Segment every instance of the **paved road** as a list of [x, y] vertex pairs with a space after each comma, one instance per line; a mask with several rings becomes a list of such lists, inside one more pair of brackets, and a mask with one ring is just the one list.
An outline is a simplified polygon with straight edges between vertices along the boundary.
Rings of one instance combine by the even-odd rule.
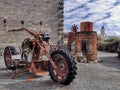
[[117, 54], [112, 53], [98, 52], [98, 58], [103, 62], [95, 63], [78, 63], [77, 66], [78, 68], [77, 73], [78, 73], [75, 80], [69, 85], [67, 86], [61, 85], [53, 82], [48, 75], [47, 75], [40, 77], [35, 77], [35, 79], [31, 82], [27, 82], [26, 79], [31, 75], [30, 73], [26, 73], [18, 75], [15, 80], [11, 80], [10, 77], [12, 73], [11, 71], [5, 69], [4, 62], [3, 63], [3, 59], [1, 56], [0, 67], [0, 90], [120, 90], [120, 61], [117, 57]]

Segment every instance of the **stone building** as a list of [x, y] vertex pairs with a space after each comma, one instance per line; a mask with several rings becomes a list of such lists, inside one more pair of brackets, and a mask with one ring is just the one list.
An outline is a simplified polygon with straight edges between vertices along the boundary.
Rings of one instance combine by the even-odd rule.
[[[0, 0], [0, 35], [0, 47], [8, 45], [16, 44], [20, 44], [26, 37], [31, 37], [28, 33], [24, 31], [20, 32], [9, 32], [8, 34], [7, 30], [9, 30], [16, 29], [21, 27], [20, 21], [23, 20], [25, 21], [25, 23], [24, 27], [31, 30], [36, 31], [42, 31], [47, 33], [50, 34], [51, 38], [52, 38], [53, 44], [57, 45], [62, 43], [63, 35], [63, 29], [64, 7], [64, 1], [62, 0]], [[7, 19], [7, 24], [5, 29], [3, 23], [4, 22], [2, 22], [4, 18]], [[40, 21], [44, 22], [43, 23], [42, 28], [40, 25]]]

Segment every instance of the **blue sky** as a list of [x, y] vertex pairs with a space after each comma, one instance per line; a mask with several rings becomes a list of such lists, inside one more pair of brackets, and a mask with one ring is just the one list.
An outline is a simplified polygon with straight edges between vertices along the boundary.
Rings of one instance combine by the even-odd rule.
[[80, 22], [89, 21], [94, 22], [94, 31], [97, 31], [99, 35], [102, 24], [103, 25], [105, 26], [106, 34], [109, 35], [120, 36], [120, 0], [64, 0], [64, 12], [65, 10], [64, 14], [65, 18], [64, 16], [64, 30], [70, 30], [71, 25], [76, 24], [77, 24], [80, 29]]

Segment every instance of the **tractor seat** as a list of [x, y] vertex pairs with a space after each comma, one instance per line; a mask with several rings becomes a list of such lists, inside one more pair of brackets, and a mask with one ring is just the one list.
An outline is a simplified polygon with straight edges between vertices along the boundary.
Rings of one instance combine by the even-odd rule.
[[50, 38], [49, 34], [44, 34], [42, 38], [44, 42], [45, 41], [48, 41]]

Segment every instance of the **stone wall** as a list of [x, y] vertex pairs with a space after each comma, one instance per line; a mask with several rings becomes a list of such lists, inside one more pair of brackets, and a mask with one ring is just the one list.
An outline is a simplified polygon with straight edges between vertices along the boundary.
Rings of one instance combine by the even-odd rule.
[[[3, 46], [7, 46], [7, 45], [15, 43], [15, 45], [17, 45], [21, 43], [26, 37], [32, 37], [24, 31], [20, 32], [16, 32], [14, 33], [12, 32], [8, 33], [7, 30], [11, 30], [13, 29], [20, 28], [21, 26], [20, 21], [22, 20], [26, 21], [25, 22], [24, 28], [25, 27], [34, 31], [40, 31], [47, 32], [51, 37], [54, 42], [52, 43], [56, 45], [58, 44], [58, 40], [60, 41], [62, 39], [61, 34], [62, 36], [63, 26], [63, 16], [64, 10], [63, 12], [64, 7], [62, 8], [58, 8], [64, 5], [59, 2], [64, 1], [62, 0], [0, 0], [0, 47]], [[5, 17], [7, 20], [7, 26], [5, 31], [5, 29], [2, 21]], [[39, 24], [40, 21], [43, 21], [43, 27], [42, 30]], [[59, 35], [60, 37], [57, 36]]]

